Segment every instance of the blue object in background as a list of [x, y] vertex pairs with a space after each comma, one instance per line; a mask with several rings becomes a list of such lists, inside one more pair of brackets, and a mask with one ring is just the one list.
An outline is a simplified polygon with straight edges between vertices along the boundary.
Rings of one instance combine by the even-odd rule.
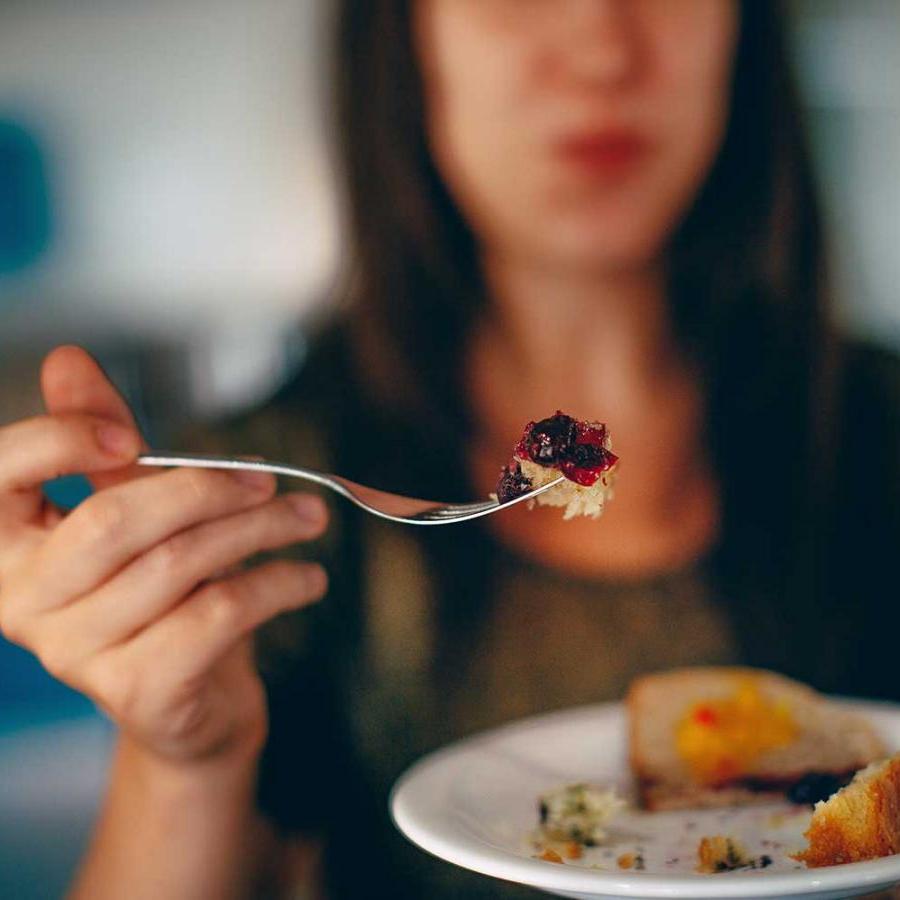
[[66, 509], [72, 509], [93, 493], [89, 480], [80, 474], [71, 476], [64, 476], [48, 482], [43, 485], [44, 494], [54, 503]]
[[[94, 706], [87, 698], [53, 678], [32, 654], [0, 638], [0, 739], [21, 729], [57, 720], [95, 716]], [[45, 493], [53, 502], [70, 509], [89, 496], [91, 489], [89, 482], [81, 476], [67, 476], [44, 484]]]
[[[54, 900], [64, 895], [86, 846], [102, 792], [114, 737], [112, 726], [95, 708], [90, 700], [49, 676], [34, 656], [0, 638], [0, 897], [18, 900]], [[71, 509], [92, 493], [89, 481], [81, 476], [67, 476], [44, 484], [44, 493], [59, 506]]]
[[[85, 698], [50, 676], [33, 655], [0, 638], [0, 734], [37, 722], [94, 714], [93, 705]], [[92, 489], [87, 479], [81, 476], [68, 476], [45, 483], [44, 490], [49, 499], [64, 508], [71, 509], [91, 494]]]
[[37, 138], [18, 122], [0, 118], [0, 275], [16, 273], [29, 267], [47, 251], [51, 241], [51, 208], [45, 157]]
[[63, 897], [86, 847], [103, 791], [115, 733], [108, 721], [95, 714], [78, 718], [57, 719], [0, 733], [0, 898], [11, 900], [58, 900]]

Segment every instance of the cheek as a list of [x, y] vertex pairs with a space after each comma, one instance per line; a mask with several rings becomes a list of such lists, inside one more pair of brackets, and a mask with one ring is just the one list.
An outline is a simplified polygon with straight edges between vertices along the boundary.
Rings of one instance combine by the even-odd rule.
[[660, 160], [660, 177], [669, 182], [672, 194], [680, 195], [682, 205], [686, 206], [702, 184], [720, 148], [729, 117], [733, 62], [738, 23], [734, 5], [717, 0], [697, 0], [691, 4], [697, 15], [686, 20], [680, 41], [668, 41], [660, 55], [660, 106], [658, 112], [661, 129], [665, 135], [665, 151]]
[[527, 101], [522, 75], [525, 64], [516, 42], [470, 2], [455, 0], [420, 0], [416, 7], [414, 26], [424, 87], [427, 113], [426, 129], [432, 156], [442, 177], [462, 210], [477, 229], [487, 207], [510, 200], [505, 187], [511, 171], [527, 153], [527, 135], [516, 125], [517, 113]]

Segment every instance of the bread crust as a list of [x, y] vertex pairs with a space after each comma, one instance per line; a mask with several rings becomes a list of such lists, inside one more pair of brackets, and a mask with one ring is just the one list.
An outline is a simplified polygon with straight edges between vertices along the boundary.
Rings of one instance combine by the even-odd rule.
[[824, 802], [816, 805], [809, 829], [804, 833], [809, 842], [808, 848], [793, 857], [811, 867], [821, 867], [878, 858], [900, 852], [900, 753], [883, 762], [877, 763], [858, 773], [851, 783]]

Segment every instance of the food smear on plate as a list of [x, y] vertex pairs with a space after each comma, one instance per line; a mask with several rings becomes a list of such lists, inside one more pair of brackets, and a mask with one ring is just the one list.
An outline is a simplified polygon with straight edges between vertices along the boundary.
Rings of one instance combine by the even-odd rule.
[[900, 753], [888, 759], [873, 763], [857, 773], [851, 782], [828, 799], [816, 804], [808, 830], [803, 834], [809, 841], [808, 847], [793, 856], [811, 868], [868, 860], [900, 853]]
[[599, 517], [611, 495], [618, 458], [611, 450], [611, 440], [606, 424], [579, 420], [558, 410], [553, 416], [527, 424], [515, 448], [511, 462], [502, 469], [494, 496], [503, 504], [565, 476], [564, 481], [534, 498], [533, 503], [564, 508], [563, 518], [567, 520], [579, 516]]
[[634, 680], [627, 697], [630, 762], [642, 807], [652, 810], [716, 807], [788, 799], [809, 805], [848, 782], [859, 769], [886, 755], [883, 742], [868, 721], [802, 684], [770, 671], [735, 667], [695, 667], [650, 674]]

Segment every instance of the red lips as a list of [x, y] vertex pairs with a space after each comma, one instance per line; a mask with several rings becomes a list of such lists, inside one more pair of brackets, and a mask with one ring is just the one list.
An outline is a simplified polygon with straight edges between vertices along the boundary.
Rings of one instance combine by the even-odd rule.
[[626, 130], [605, 130], [573, 134], [556, 143], [556, 156], [569, 166], [588, 172], [603, 175], [617, 175], [624, 174], [639, 164], [650, 153], [651, 145], [647, 139], [637, 132]]

